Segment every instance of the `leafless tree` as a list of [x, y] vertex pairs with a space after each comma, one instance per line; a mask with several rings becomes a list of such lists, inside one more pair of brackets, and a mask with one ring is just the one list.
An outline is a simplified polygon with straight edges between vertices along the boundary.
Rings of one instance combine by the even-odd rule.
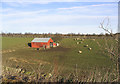
[[[115, 33], [114, 35], [111, 28], [110, 30], [110, 25], [111, 27], [110, 22], [110, 21], [109, 17], [106, 17], [100, 24], [99, 28], [103, 29], [105, 32], [111, 36], [111, 38], [107, 38], [107, 36], [105, 36], [105, 46], [102, 48], [105, 48], [109, 54], [111, 59], [111, 60], [115, 62], [117, 67], [118, 79], [119, 81], [119, 64], [118, 60], [119, 58], [118, 45], [119, 39], [118, 41], [118, 36], [115, 36]], [[108, 42], [111, 41], [112, 41], [109, 46]]]

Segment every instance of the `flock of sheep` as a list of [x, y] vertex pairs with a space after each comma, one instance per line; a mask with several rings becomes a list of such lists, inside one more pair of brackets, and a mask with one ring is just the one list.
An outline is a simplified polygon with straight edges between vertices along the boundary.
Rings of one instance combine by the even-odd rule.
[[[76, 38], [74, 39], [75, 41], [77, 40], [81, 41], [76, 43], [79, 44], [83, 43], [84, 39]], [[85, 45], [83, 46], [88, 48], [88, 50], [92, 50], [92, 48], [87, 45]], [[83, 52], [80, 50], [77, 52], [81, 54]]]

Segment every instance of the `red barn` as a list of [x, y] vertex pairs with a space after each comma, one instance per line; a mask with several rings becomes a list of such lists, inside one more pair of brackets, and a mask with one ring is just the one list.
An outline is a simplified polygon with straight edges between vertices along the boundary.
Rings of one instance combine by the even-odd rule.
[[55, 44], [51, 38], [34, 38], [31, 42], [31, 47], [36, 48], [44, 47], [47, 48], [54, 47], [52, 46], [56, 45], [56, 42]]

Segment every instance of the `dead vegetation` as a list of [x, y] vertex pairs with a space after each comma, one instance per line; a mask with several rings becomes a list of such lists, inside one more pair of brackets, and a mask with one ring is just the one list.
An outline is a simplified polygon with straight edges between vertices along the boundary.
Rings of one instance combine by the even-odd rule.
[[30, 62], [24, 59], [20, 58], [10, 57], [9, 60], [12, 61], [19, 63], [25, 63], [30, 64], [34, 64], [38, 63], [39, 65], [39, 63], [44, 64], [49, 64], [51, 63], [44, 61], [35, 59], [31, 60], [34, 62]]
[[[97, 43], [101, 49], [101, 50], [104, 49], [106, 50], [109, 55], [109, 56], [114, 63], [115, 61], [116, 67], [117, 65], [116, 71], [117, 69], [118, 76], [117, 81], [119, 81], [120, 80], [119, 75], [119, 61], [118, 63], [119, 59], [119, 55], [120, 56], [118, 51], [119, 47], [118, 42], [119, 44], [118, 36], [115, 36], [112, 31], [112, 29], [110, 29], [110, 21], [109, 17], [106, 17], [100, 24], [99, 28], [103, 29], [106, 33], [106, 34], [110, 34], [110, 35], [113, 40], [110, 45], [108, 43], [110, 40], [106, 38], [106, 35], [104, 39], [105, 41], [105, 45], [103, 46], [102, 44], [101, 46], [99, 42], [97, 42]], [[105, 53], [104, 51], [103, 53]]]
[[99, 70], [98, 68], [91, 69], [89, 72], [85, 71], [82, 71], [77, 68], [77, 64], [76, 63], [76, 67], [75, 67], [73, 72], [69, 73], [68, 73], [64, 76], [61, 75], [63, 69], [61, 68], [63, 67], [59, 67], [57, 70], [57, 72], [55, 72], [55, 69], [52, 65], [51, 68], [47, 71], [49, 72], [46, 72], [45, 74], [44, 69], [43, 67], [45, 67], [40, 65], [42, 64], [40, 64], [37, 70], [33, 70], [32, 72], [27, 71], [22, 68], [18, 67], [17, 68], [3, 67], [3, 71], [2, 78], [3, 82], [11, 82], [9, 83], [18, 82], [32, 82], [36, 83], [41, 82], [61, 82], [59, 83], [67, 82], [71, 83], [76, 82], [116, 82], [117, 80], [116, 75], [116, 71], [112, 71], [112, 73], [110, 73], [111, 71], [111, 69], [107, 69], [107, 72], [101, 72], [101, 70], [105, 70], [107, 68], [103, 68]]
[[17, 51], [14, 49], [8, 49], [10, 50], [6, 50], [0, 51], [0, 53], [4, 53], [2, 54], [6, 53], [9, 53]]

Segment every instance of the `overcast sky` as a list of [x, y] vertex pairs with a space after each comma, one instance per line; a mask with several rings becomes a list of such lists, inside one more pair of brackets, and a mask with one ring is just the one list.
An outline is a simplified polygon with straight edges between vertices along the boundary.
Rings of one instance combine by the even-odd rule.
[[16, 2], [2, 2], [2, 10], [0, 10], [0, 17], [2, 17], [2, 27], [1, 31], [6, 32], [23, 33], [27, 32], [38, 33], [50, 33], [48, 32], [54, 33], [58, 32], [59, 33], [86, 33], [90, 34], [95, 33], [104, 33], [104, 31], [103, 30], [99, 28], [100, 22], [102, 22], [104, 18], [109, 17], [110, 21], [110, 25], [108, 29], [112, 29], [114, 33], [117, 32], [118, 24], [118, 3], [116, 2], [41, 2], [43, 3], [35, 2], [37, 3], [31, 2], [22, 2], [24, 3]]

